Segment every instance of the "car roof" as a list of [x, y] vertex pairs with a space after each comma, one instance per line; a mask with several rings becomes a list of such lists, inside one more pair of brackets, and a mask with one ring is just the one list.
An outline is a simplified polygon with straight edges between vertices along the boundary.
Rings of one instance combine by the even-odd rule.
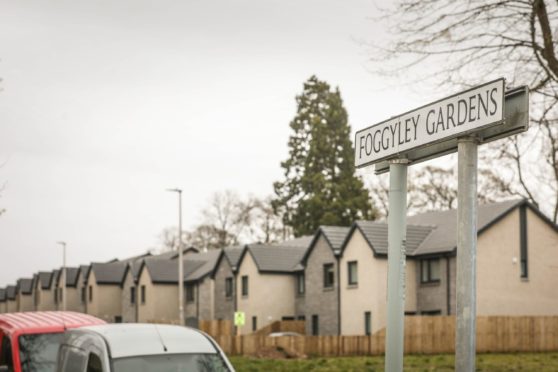
[[65, 329], [91, 325], [106, 324], [103, 320], [97, 318], [90, 315], [75, 312], [65, 311], [46, 311], [42, 312], [21, 312], [0, 314], [0, 331], [11, 335], [23, 333], [49, 333], [64, 332]]
[[107, 324], [96, 326], [84, 327], [71, 331], [72, 334], [83, 333], [94, 333], [103, 337], [109, 348], [112, 358], [122, 358], [143, 355], [153, 355], [187, 353], [217, 353], [217, 349], [206, 335], [194, 329], [173, 325], [141, 324]]

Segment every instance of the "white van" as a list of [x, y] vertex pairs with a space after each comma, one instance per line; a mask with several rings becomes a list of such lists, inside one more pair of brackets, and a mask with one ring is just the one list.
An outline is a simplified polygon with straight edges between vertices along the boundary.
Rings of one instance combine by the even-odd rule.
[[180, 326], [148, 324], [110, 324], [106, 325], [84, 327], [67, 331], [59, 348], [57, 366], [57, 372], [203, 372], [228, 372], [234, 369], [218, 345], [206, 334], [197, 330]]

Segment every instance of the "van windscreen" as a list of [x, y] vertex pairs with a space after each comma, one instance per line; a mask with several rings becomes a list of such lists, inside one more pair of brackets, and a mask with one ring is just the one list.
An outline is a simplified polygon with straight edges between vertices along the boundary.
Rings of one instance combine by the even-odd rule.
[[63, 333], [48, 333], [44, 334], [27, 334], [19, 336], [20, 359], [21, 361], [22, 372], [54, 372], [56, 369], [57, 355], [58, 349], [63, 337]]
[[229, 370], [220, 355], [216, 354], [171, 354], [144, 356], [138, 356], [114, 359], [114, 372], [149, 372], [153, 371], [162, 372], [228, 372]]

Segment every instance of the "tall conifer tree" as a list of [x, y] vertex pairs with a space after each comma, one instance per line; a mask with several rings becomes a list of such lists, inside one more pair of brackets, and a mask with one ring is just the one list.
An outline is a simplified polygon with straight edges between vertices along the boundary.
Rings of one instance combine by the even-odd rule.
[[274, 182], [275, 199], [273, 204], [275, 209], [283, 215], [284, 223], [292, 227], [296, 236], [313, 234], [320, 225], [331, 225], [348, 226], [357, 219], [374, 219], [377, 211], [372, 207], [369, 195], [362, 182], [355, 174], [354, 157], [347, 114], [338, 89], [332, 90], [327, 83], [313, 76], [305, 82], [302, 94], [296, 97], [298, 109], [295, 117], [290, 124], [292, 131], [288, 142], [289, 158], [280, 164], [284, 170], [284, 181]]

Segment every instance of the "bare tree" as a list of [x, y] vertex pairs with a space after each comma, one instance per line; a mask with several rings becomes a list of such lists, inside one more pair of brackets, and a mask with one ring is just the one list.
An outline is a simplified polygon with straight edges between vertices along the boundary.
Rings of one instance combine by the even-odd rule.
[[375, 72], [392, 76], [415, 76], [414, 83], [432, 83], [446, 91], [474, 85], [492, 78], [504, 76], [509, 86], [528, 85], [531, 93], [531, 123], [533, 127], [529, 132], [494, 144], [483, 150], [482, 158], [490, 161], [492, 175], [486, 179], [510, 195], [521, 195], [548, 212], [556, 223], [558, 215], [558, 89], [558, 59], [555, 48], [558, 18], [558, 3], [541, 0], [474, 0], [464, 1], [442, 0], [400, 0], [393, 9], [383, 9], [382, 18], [394, 36], [381, 44], [373, 45], [373, 68]]

